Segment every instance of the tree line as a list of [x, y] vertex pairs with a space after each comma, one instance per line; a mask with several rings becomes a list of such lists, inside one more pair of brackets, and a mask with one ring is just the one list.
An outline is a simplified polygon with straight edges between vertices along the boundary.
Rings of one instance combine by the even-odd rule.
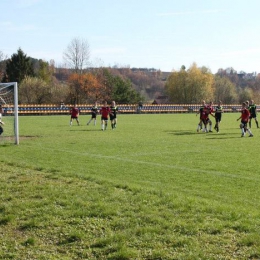
[[255, 73], [247, 74], [245, 72], [237, 73], [232, 67], [225, 70], [219, 69], [216, 74], [212, 74], [208, 68], [204, 67], [199, 68], [194, 62], [187, 71], [184, 65], [179, 71], [175, 71], [170, 74], [165, 85], [165, 90], [169, 96], [170, 102], [187, 104], [188, 103], [199, 103], [203, 100], [210, 100], [216, 102], [220, 99], [224, 104], [240, 103], [246, 100], [254, 99], [255, 102], [260, 102], [260, 76]]
[[81, 71], [70, 69], [56, 69], [54, 63], [30, 58], [19, 48], [17, 53], [13, 54], [11, 58], [6, 60], [4, 66], [2, 65], [2, 78], [1, 82], [18, 82], [19, 90], [19, 103], [28, 104], [39, 104], [58, 103], [62, 102], [71, 104], [76, 103], [89, 103], [98, 100], [102, 103], [102, 100], [116, 100], [121, 103], [135, 103], [144, 99], [132, 86], [131, 81], [127, 78], [120, 75], [116, 75], [110, 68], [98, 68]]
[[119, 103], [126, 103], [151, 102], [159, 96], [163, 95], [168, 97], [168, 103], [191, 104], [199, 103], [203, 100], [211, 100], [215, 102], [220, 100], [224, 103], [228, 104], [241, 102], [245, 100], [252, 99], [256, 102], [260, 102], [260, 77], [255, 73], [250, 75], [243, 72], [238, 73], [232, 68], [224, 70], [220, 69], [216, 74], [212, 74], [208, 68], [204, 67], [199, 68], [194, 62], [188, 69], [183, 65], [180, 70], [167, 73], [154, 69], [122, 67], [115, 66], [113, 67], [93, 66], [89, 60], [90, 56], [88, 42], [82, 39], [75, 38], [70, 43], [64, 53], [65, 66], [59, 67], [55, 66], [54, 59], [49, 62], [28, 57], [21, 48], [9, 58], [0, 51], [0, 78], [1, 82], [18, 82], [19, 88], [19, 103], [28, 104], [33, 104], [64, 103], [71, 104], [76, 103], [81, 104], [115, 100]]

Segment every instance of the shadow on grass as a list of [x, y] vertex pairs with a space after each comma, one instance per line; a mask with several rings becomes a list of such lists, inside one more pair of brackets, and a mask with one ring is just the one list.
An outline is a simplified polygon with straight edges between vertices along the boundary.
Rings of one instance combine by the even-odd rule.
[[219, 135], [217, 136], [211, 137], [207, 137], [207, 139], [209, 139], [213, 140], [213, 139], [215, 140], [220, 139], [218, 140], [223, 139], [240, 139], [238, 138], [242, 139], [241, 138], [240, 136], [233, 136], [227, 135], [223, 136]]
[[173, 130], [170, 130], [172, 131], [165, 131], [166, 133], [176, 135], [180, 135], [178, 136], [183, 135], [192, 135], [199, 134], [197, 132], [184, 130], [182, 131], [177, 130], [179, 131], [175, 130], [177, 131]]
[[[206, 139], [237, 139], [241, 138], [241, 135], [238, 133], [223, 133], [211, 132], [207, 133], [201, 132], [197, 133], [196, 131], [186, 131], [188, 130], [180, 131], [175, 130], [177, 131], [172, 130], [174, 131], [165, 131], [166, 133], [175, 135], [179, 136], [192, 135], [197, 135], [199, 136], [204, 135]], [[234, 136], [235, 135], [237, 136]]]
[[23, 139], [31, 138], [35, 138], [44, 137], [40, 135], [20, 135], [19, 138], [25, 138]]
[[213, 132], [211, 133], [201, 133], [199, 134], [204, 134], [206, 135], [206, 139], [217, 139], [215, 140], [220, 139], [237, 139], [241, 138], [241, 136], [239, 132], [233, 132], [225, 133], [227, 132], [222, 132], [216, 133], [218, 132]]
[[235, 136], [232, 134], [233, 135], [229, 134], [221, 135], [218, 134], [217, 136], [215, 135], [214, 137], [210, 137], [208, 138], [207, 136], [207, 139], [216, 139], [214, 140], [218, 139], [243, 139], [247, 138], [247, 136], [243, 138], [241, 138], [241, 134], [240, 136], [239, 134]]
[[102, 130], [98, 128], [96, 129], [69, 129], [66, 131], [80, 132], [97, 132]]
[[0, 148], [9, 147], [9, 146], [13, 146], [16, 144], [12, 143], [3, 143], [2, 145], [0, 141]]

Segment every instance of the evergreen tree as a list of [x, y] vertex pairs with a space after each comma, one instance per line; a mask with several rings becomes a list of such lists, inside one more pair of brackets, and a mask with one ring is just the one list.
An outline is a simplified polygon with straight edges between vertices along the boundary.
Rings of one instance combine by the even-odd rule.
[[30, 58], [26, 56], [23, 51], [19, 48], [16, 54], [13, 54], [10, 59], [7, 60], [6, 67], [5, 76], [4, 74], [3, 82], [16, 82], [20, 83], [26, 76], [34, 76], [34, 73], [32, 64]]
[[143, 97], [134, 89], [130, 80], [122, 76], [112, 74], [113, 70], [105, 69], [104, 68], [102, 72], [103, 78], [103, 89], [105, 89], [107, 94], [108, 94], [107, 100], [114, 100], [118, 103], [136, 103], [143, 99]]
[[130, 80], [128, 79], [123, 79], [122, 77], [118, 76], [114, 76], [113, 79], [113, 86], [111, 99], [113, 100], [117, 100], [117, 102], [122, 103], [136, 103], [143, 99], [139, 93], [132, 87], [132, 84]]
[[38, 61], [39, 67], [36, 75], [43, 80], [48, 83], [51, 82], [52, 78], [52, 74], [51, 70], [49, 66], [49, 63], [44, 61], [41, 59]]

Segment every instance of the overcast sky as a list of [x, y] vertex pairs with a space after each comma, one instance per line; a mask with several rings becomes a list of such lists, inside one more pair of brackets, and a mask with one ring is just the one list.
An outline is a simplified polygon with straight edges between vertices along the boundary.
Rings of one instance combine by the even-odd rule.
[[90, 50], [90, 61], [98, 66], [125, 66], [143, 68], [153, 68], [165, 71], [179, 70], [183, 64], [188, 68], [194, 61], [199, 67], [206, 66], [215, 74], [219, 68], [233, 67], [237, 72], [242, 70], [248, 73], [260, 71], [260, 0], [131, 0], [0, 0], [0, 50], [9, 57], [20, 48], [29, 56], [47, 61], [54, 60], [57, 66], [63, 64], [63, 53], [73, 38], [81, 38], [88, 41]]

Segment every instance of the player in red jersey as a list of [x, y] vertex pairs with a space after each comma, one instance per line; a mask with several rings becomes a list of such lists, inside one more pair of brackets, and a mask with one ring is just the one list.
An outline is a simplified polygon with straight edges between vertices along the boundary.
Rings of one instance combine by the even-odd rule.
[[202, 102], [202, 106], [200, 107], [198, 112], [196, 113], [196, 117], [199, 113], [200, 115], [200, 120], [197, 127], [197, 132], [199, 132], [202, 128], [202, 122], [203, 124], [202, 119], [202, 114], [205, 108], [206, 108], [206, 103], [204, 99]]
[[208, 132], [207, 127], [207, 125], [211, 122], [212, 125], [211, 119], [210, 121], [209, 116], [210, 115], [212, 115], [210, 116], [215, 117], [212, 113], [212, 112], [211, 108], [207, 106], [207, 107], [204, 108], [201, 115], [201, 118], [204, 125], [204, 132]]
[[101, 118], [101, 129], [102, 131], [106, 130], [107, 126], [107, 124], [110, 112], [111, 111], [107, 104], [107, 101], [104, 101], [103, 105], [100, 110]]
[[249, 135], [249, 137], [253, 137], [253, 135], [250, 129], [248, 128], [247, 127], [247, 123], [249, 122], [250, 114], [249, 110], [248, 110], [246, 102], [243, 102], [242, 105], [241, 115], [237, 120], [237, 121], [241, 119], [240, 130], [241, 128], [241, 133], [242, 133], [241, 137], [244, 137], [246, 132], [248, 131]]
[[70, 120], [70, 127], [72, 124], [72, 120], [74, 119], [76, 120], [78, 125], [79, 125], [79, 121], [78, 119], [80, 110], [79, 112], [79, 110], [76, 105], [76, 103], [70, 110], [71, 119]]
[[[214, 111], [213, 107], [213, 103], [211, 100], [209, 104], [207, 107], [209, 111], [209, 114], [214, 115], [212, 114]], [[209, 132], [212, 132], [212, 122], [209, 118], [208, 122], [209, 126]]]

